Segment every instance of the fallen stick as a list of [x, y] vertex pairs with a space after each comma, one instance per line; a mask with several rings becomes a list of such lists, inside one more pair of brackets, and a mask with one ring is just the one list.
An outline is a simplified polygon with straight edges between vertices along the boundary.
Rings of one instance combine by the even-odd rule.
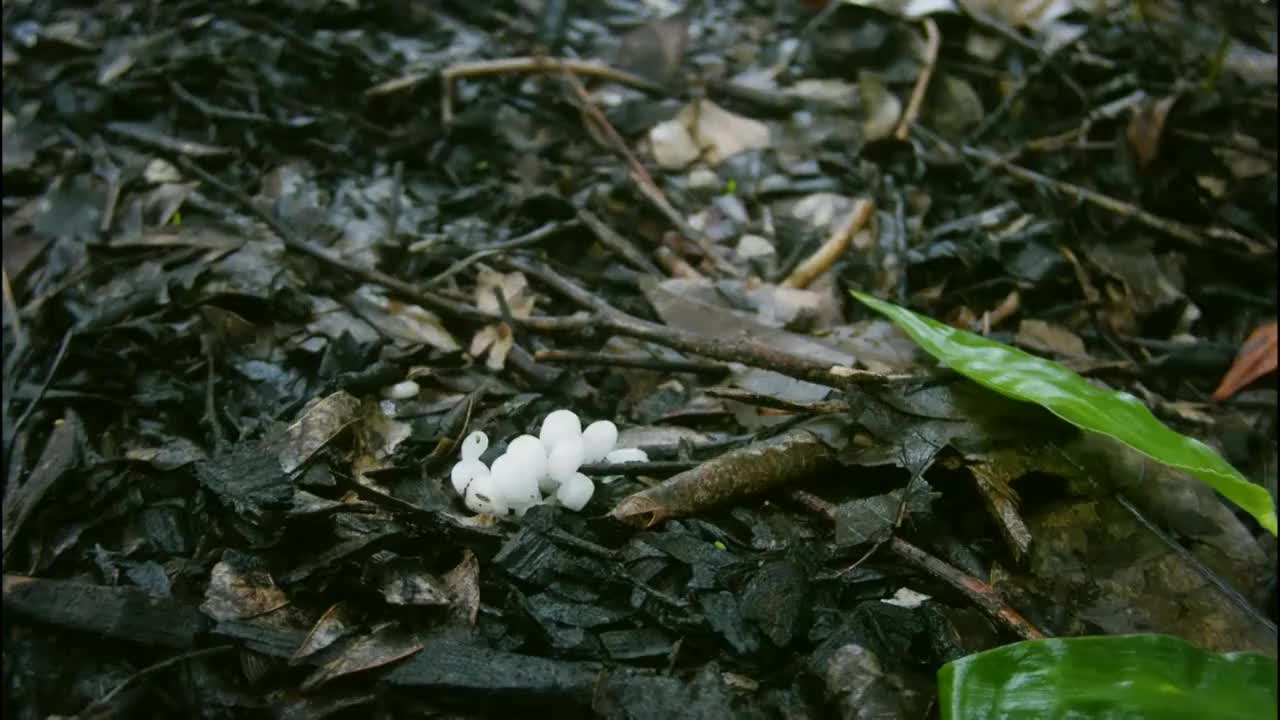
[[720, 505], [764, 492], [785, 484], [809, 478], [836, 465], [835, 451], [812, 432], [804, 429], [795, 429], [777, 437], [726, 453], [671, 478], [658, 485], [628, 496], [618, 503], [610, 515], [617, 520], [637, 527], [648, 528], [674, 517], [693, 515]]
[[[440, 73], [442, 85], [441, 96], [441, 109], [442, 123], [447, 126], [453, 121], [452, 87], [455, 80], [462, 78], [509, 74], [547, 73], [566, 71], [627, 85], [652, 93], [662, 94], [666, 92], [663, 87], [643, 77], [601, 64], [579, 60], [529, 56], [453, 64]], [[429, 79], [431, 73], [416, 73], [379, 84], [365, 91], [366, 96], [382, 95], [405, 89]]]
[[[887, 543], [888, 549], [895, 555], [932, 577], [939, 579], [965, 596], [997, 624], [1027, 640], [1043, 639], [1047, 634], [1022, 616], [1017, 610], [1008, 605], [991, 585], [958, 569], [895, 535]], [[834, 522], [835, 518], [835, 506], [825, 500], [805, 491], [798, 490], [791, 493], [791, 497], [806, 508]]]

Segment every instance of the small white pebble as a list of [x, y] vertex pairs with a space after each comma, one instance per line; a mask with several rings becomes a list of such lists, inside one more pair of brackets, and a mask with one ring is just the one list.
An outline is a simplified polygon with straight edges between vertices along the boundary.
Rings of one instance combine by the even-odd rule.
[[581, 436], [581, 423], [576, 413], [566, 409], [560, 409], [550, 413], [544, 418], [539, 435], [539, 438], [550, 454], [558, 443], [568, 438]]
[[474, 513], [487, 513], [495, 515], [505, 515], [507, 511], [507, 505], [495, 491], [493, 479], [487, 474], [474, 479], [467, 488], [465, 500], [466, 507]]
[[469, 485], [475, 478], [483, 476], [487, 478], [490, 474], [489, 470], [479, 459], [465, 459], [454, 465], [451, 471], [451, 482], [456, 492], [460, 495], [464, 495]]
[[467, 436], [462, 443], [461, 452], [461, 456], [463, 460], [478, 460], [488, 448], [488, 439], [486, 434], [482, 431], [474, 431]]
[[613, 422], [606, 420], [600, 420], [592, 423], [585, 428], [582, 434], [585, 449], [584, 462], [589, 463], [598, 462], [606, 457], [614, 448], [618, 435], [618, 429]]
[[381, 389], [383, 397], [393, 400], [403, 400], [415, 397], [420, 393], [420, 387], [416, 382], [411, 380], [406, 380]]
[[531, 469], [520, 457], [506, 453], [494, 461], [490, 470], [495, 491], [502, 499], [507, 507], [518, 510], [541, 502], [541, 496], [538, 491], [538, 479], [532, 474]]
[[548, 477], [557, 484], [561, 484], [569, 480], [578, 470], [584, 461], [585, 447], [581, 437], [571, 437], [562, 441], [552, 449], [548, 462]]
[[621, 448], [609, 452], [605, 458], [607, 462], [614, 464], [634, 462], [648, 462], [648, 456], [644, 451], [638, 448]]
[[594, 484], [591, 479], [581, 473], [576, 473], [567, 481], [562, 483], [556, 493], [556, 497], [563, 506], [574, 512], [579, 512], [586, 506], [594, 492]]

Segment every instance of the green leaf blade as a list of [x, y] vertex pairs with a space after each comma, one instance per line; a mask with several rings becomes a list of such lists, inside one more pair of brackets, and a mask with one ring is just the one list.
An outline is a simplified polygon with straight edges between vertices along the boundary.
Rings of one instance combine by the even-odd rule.
[[1208, 445], [1176, 432], [1164, 425], [1136, 398], [1128, 393], [1102, 389], [1061, 365], [918, 314], [901, 307], [855, 291], [853, 297], [887, 317], [941, 363], [990, 389], [1014, 399], [1036, 403], [1075, 426], [1111, 437], [1150, 458], [1193, 474], [1255, 517], [1273, 535], [1277, 534], [1277, 518], [1273, 501], [1265, 489], [1249, 481]]
[[1276, 661], [1256, 653], [1217, 654], [1204, 651], [1174, 636], [1145, 634], [1059, 638], [1020, 642], [962, 658], [943, 666], [938, 672], [940, 711], [942, 720], [967, 720], [971, 718], [1046, 718], [1055, 717], [1196, 719], [1209, 717], [1242, 720], [1276, 717]]

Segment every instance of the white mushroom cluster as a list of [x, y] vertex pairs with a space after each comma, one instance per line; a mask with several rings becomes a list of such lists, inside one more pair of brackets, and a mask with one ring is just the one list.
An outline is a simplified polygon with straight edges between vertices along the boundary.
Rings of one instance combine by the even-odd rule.
[[595, 488], [592, 479], [578, 471], [583, 464], [605, 461], [616, 463], [648, 461], [646, 454], [638, 448], [615, 449], [619, 431], [613, 422], [605, 420], [593, 422], [584, 429], [577, 414], [561, 408], [550, 413], [544, 419], [538, 436], [523, 434], [510, 441], [505, 452], [488, 467], [479, 459], [488, 448], [488, 436], [482, 431], [471, 432], [462, 443], [460, 460], [451, 470], [452, 485], [472, 512], [502, 515], [512, 512], [521, 517], [532, 506], [553, 500], [571, 511], [580, 511], [592, 497]]

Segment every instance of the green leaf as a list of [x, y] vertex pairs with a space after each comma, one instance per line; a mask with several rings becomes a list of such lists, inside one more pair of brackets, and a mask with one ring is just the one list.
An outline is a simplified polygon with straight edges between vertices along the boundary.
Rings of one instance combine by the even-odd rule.
[[1037, 403], [1064, 420], [1086, 430], [1107, 435], [1153, 459], [1193, 474], [1255, 517], [1273, 535], [1277, 534], [1277, 518], [1272, 498], [1264, 488], [1249, 481], [1208, 445], [1173, 431], [1155, 418], [1140, 400], [1127, 393], [1100, 388], [1061, 365], [953, 327], [898, 306], [855, 291], [853, 297], [886, 316], [943, 364], [993, 390], [1014, 399]]
[[1100, 718], [1220, 719], [1275, 719], [1277, 710], [1276, 660], [1254, 653], [1213, 654], [1168, 635], [1120, 635], [1048, 639], [1020, 642], [962, 658], [943, 666], [938, 673], [941, 720], [1004, 718], [1008, 720], [1075, 717]]

